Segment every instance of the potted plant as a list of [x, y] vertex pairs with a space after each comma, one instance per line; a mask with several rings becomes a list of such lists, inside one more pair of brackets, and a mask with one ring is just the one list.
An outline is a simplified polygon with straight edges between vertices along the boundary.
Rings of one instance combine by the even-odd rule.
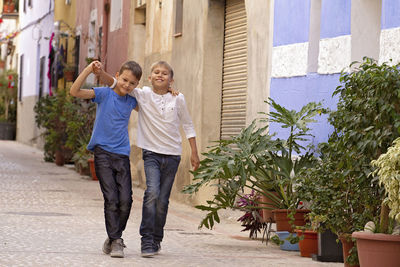
[[257, 158], [261, 163], [257, 167], [256, 175], [249, 176], [249, 183], [252, 188], [274, 200], [272, 210], [276, 224], [277, 231], [287, 231], [292, 232], [294, 225], [300, 226], [305, 224], [305, 215], [310, 211], [304, 208], [301, 196], [298, 189], [301, 185], [297, 181], [304, 170], [314, 165], [316, 161], [310, 147], [306, 148], [305, 143], [311, 135], [308, 127], [309, 123], [315, 122], [314, 117], [325, 112], [320, 103], [316, 103], [312, 102], [302, 107], [301, 111], [289, 110], [270, 99], [268, 103], [274, 111], [268, 113], [261, 113], [267, 116], [263, 121], [281, 124], [281, 128], [288, 129], [288, 136], [286, 140], [282, 140], [278, 139], [277, 149], [268, 151], [262, 156]]
[[381, 155], [378, 159], [371, 162], [372, 165], [377, 168], [374, 172], [379, 178], [379, 184], [384, 186], [385, 193], [385, 197], [382, 202], [380, 216], [380, 220], [376, 225], [374, 221], [371, 221], [366, 224], [363, 231], [353, 233], [352, 235], [357, 241], [357, 245], [359, 260], [361, 265], [366, 267], [373, 266], [397, 266], [400, 262], [400, 178], [400, 138], [397, 138], [387, 152]]
[[245, 195], [241, 197], [237, 200], [236, 207], [240, 210], [244, 212], [244, 215], [240, 217], [237, 221], [241, 222], [241, 226], [245, 228], [241, 231], [249, 231], [249, 238], [256, 239], [259, 232], [260, 234], [262, 230], [265, 229], [266, 225], [263, 221], [262, 212], [258, 207], [257, 209], [257, 203], [261, 197], [261, 196], [252, 189], [251, 193]]
[[[196, 208], [209, 212], [201, 222], [199, 227], [213, 228], [214, 222], [219, 222], [218, 210], [236, 207], [236, 200], [245, 194], [244, 189], [249, 187], [247, 183], [248, 178], [255, 169], [256, 155], [264, 154], [267, 149], [275, 149], [276, 141], [272, 140], [270, 135], [266, 133], [267, 127], [258, 128], [256, 119], [248, 127], [242, 130], [240, 134], [229, 140], [224, 140], [216, 141], [215, 145], [211, 146], [207, 152], [203, 153], [204, 158], [200, 163], [199, 167], [194, 173], [194, 182], [184, 188], [183, 192], [189, 194], [194, 194], [202, 187], [208, 185], [215, 186], [218, 190], [213, 199], [207, 201], [207, 205], [198, 205]], [[253, 208], [261, 208], [256, 206]]]
[[68, 119], [65, 112], [66, 103], [68, 102], [68, 96], [66, 96], [66, 90], [60, 89], [55, 96], [46, 95], [45, 97], [40, 98], [34, 107], [35, 115], [35, 122], [39, 128], [44, 128], [45, 130], [43, 134], [45, 143], [44, 146], [44, 157], [46, 161], [53, 161], [60, 166], [64, 165], [65, 159], [64, 153], [67, 136], [66, 131]]
[[[354, 244], [351, 236], [353, 232], [362, 230], [367, 222], [375, 219], [381, 208], [381, 200], [384, 192], [374, 180], [378, 179], [375, 175], [371, 175], [373, 169], [370, 162], [385, 152], [395, 138], [399, 136], [398, 128], [400, 124], [400, 99], [397, 93], [400, 89], [398, 81], [400, 77], [399, 65], [390, 66], [388, 63], [378, 64], [375, 60], [366, 57], [362, 63], [352, 63], [351, 67], [360, 64], [350, 73], [341, 72], [340, 84], [333, 93], [339, 97], [337, 109], [329, 114], [329, 121], [334, 129], [327, 142], [320, 144], [319, 149], [320, 158], [317, 164], [307, 170], [299, 181], [303, 185], [299, 190], [305, 200], [309, 201], [312, 212], [325, 218], [323, 225], [324, 229], [330, 229], [333, 233]], [[357, 250], [354, 246], [346, 259], [345, 263], [351, 265], [358, 265]], [[344, 253], [350, 252], [345, 246]]]
[[0, 139], [5, 140], [14, 140], [16, 132], [17, 100], [17, 84], [18, 76], [16, 72], [12, 71], [8, 71], [0, 74]]
[[16, 5], [15, 0], [5, 0], [3, 4], [3, 12], [6, 13], [14, 13], [16, 8]]
[[64, 75], [64, 79], [68, 82], [73, 82], [75, 78], [76, 70], [76, 65], [74, 64], [65, 64], [63, 70]]
[[[220, 209], [233, 208], [237, 198], [243, 196], [245, 187], [272, 198], [272, 202], [266, 203], [259, 201], [255, 207], [259, 209], [266, 208], [271, 210], [278, 208], [289, 209], [293, 212], [285, 212], [286, 217], [299, 213], [296, 209], [300, 207], [301, 198], [297, 193], [296, 179], [301, 170], [313, 164], [314, 160], [311, 151], [302, 156], [294, 157], [293, 153], [301, 153], [304, 146], [299, 142], [309, 136], [307, 124], [314, 121], [312, 117], [323, 112], [321, 104], [313, 103], [306, 104], [299, 112], [286, 110], [271, 99], [268, 103], [277, 111], [269, 113], [267, 119], [262, 122], [270, 121], [282, 123], [282, 127], [290, 128], [290, 133], [287, 140], [275, 139], [274, 135], [266, 132], [267, 126], [258, 128], [255, 121], [230, 140], [221, 140], [207, 152], [202, 154], [206, 157], [201, 161], [199, 169], [194, 172], [194, 182], [184, 188], [183, 192], [194, 195], [202, 186], [209, 185], [217, 186], [218, 192], [214, 195], [214, 199], [207, 201], [207, 205], [199, 205], [195, 207], [208, 212], [199, 227], [213, 228], [214, 222], [219, 222], [218, 212]], [[271, 207], [264, 207], [259, 204], [267, 204]]]
[[90, 175], [90, 160], [93, 156], [92, 152], [88, 151], [86, 148], [90, 140], [94, 122], [95, 119], [96, 105], [89, 100], [85, 100], [77, 98], [68, 98], [71, 100], [66, 103], [65, 115], [68, 119], [66, 130], [67, 137], [65, 146], [73, 151], [72, 161], [74, 162], [76, 170], [82, 175]]
[[296, 226], [295, 232], [299, 238], [299, 245], [300, 255], [303, 257], [312, 257], [318, 255], [318, 231], [320, 227], [320, 223], [324, 219], [317, 216], [312, 216], [314, 214], [310, 213], [306, 215], [310, 218], [308, 218], [308, 223], [304, 226]]

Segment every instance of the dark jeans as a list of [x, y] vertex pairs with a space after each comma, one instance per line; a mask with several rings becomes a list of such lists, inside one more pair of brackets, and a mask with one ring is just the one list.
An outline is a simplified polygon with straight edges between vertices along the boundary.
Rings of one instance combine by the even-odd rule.
[[104, 198], [104, 209], [106, 230], [110, 241], [121, 238], [123, 232], [126, 226], [129, 217], [132, 204], [132, 186], [129, 156], [112, 153], [104, 150], [97, 146], [94, 149], [94, 160], [96, 172]]
[[142, 218], [140, 230], [142, 245], [142, 250], [151, 250], [154, 246], [154, 242], [161, 242], [163, 238], [168, 208], [170, 194], [175, 177], [180, 161], [181, 157], [176, 155], [164, 155], [143, 149], [144, 168], [146, 177], [146, 189], [144, 195], [142, 211]]

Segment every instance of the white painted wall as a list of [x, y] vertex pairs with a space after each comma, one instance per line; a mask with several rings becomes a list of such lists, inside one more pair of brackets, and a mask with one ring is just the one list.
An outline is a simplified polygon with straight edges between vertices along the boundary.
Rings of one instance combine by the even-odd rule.
[[[21, 31], [18, 37], [19, 41], [18, 52], [19, 56], [24, 55], [24, 65], [22, 91], [22, 98], [30, 96], [37, 95], [38, 75], [35, 73], [39, 71], [37, 67], [37, 58], [44, 56], [48, 59], [49, 49], [49, 40], [53, 31], [54, 19], [54, 5], [53, 0], [41, 0], [43, 1], [34, 2], [32, 8], [28, 7], [24, 13], [22, 5], [20, 8], [20, 27]], [[46, 91], [48, 91], [48, 81], [46, 78], [45, 85]], [[48, 68], [46, 63], [46, 69], [45, 73], [47, 74]], [[40, 55], [37, 55], [37, 51], [40, 51]], [[38, 46], [40, 43], [40, 50], [38, 50]]]
[[19, 78], [22, 74], [22, 83], [18, 105], [17, 116], [17, 141], [34, 146], [38, 145], [40, 133], [35, 124], [35, 114], [33, 110], [38, 98], [39, 78], [39, 72], [40, 70], [38, 61], [43, 55], [46, 59], [45, 69], [44, 90], [45, 93], [49, 91], [49, 79], [47, 79], [49, 47], [50, 38], [54, 28], [54, 0], [44, 0], [40, 1], [32, 1], [32, 7], [26, 7], [26, 12], [23, 11], [22, 2], [20, 7], [19, 18], [20, 23], [19, 27], [21, 31], [18, 37], [18, 43], [17, 52], [19, 61], [21, 55], [24, 55], [23, 69], [21, 73], [18, 66]]

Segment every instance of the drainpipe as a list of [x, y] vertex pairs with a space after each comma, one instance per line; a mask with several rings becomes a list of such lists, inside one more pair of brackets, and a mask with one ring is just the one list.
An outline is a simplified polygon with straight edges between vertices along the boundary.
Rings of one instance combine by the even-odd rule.
[[103, 5], [103, 24], [102, 31], [103, 29], [102, 40], [102, 46], [103, 46], [101, 50], [101, 58], [100, 58], [103, 64], [105, 72], [106, 70], [107, 72], [107, 51], [108, 43], [109, 23], [109, 18], [111, 6], [110, 0], [104, 0]]

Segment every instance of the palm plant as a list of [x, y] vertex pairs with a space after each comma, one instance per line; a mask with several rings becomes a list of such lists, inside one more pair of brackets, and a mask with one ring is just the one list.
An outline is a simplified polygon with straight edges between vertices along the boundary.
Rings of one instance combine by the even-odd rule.
[[[282, 124], [282, 128], [289, 128], [289, 137], [285, 140], [274, 138], [275, 134], [267, 134], [267, 126], [258, 128], [255, 120], [237, 136], [229, 140], [221, 140], [207, 152], [202, 154], [206, 157], [201, 161], [198, 170], [194, 172], [194, 182], [184, 188], [183, 193], [193, 194], [206, 185], [216, 186], [218, 189], [212, 200], [207, 201], [207, 205], [199, 205], [195, 207], [208, 212], [199, 227], [205, 226], [209, 229], [213, 227], [214, 221], [219, 223], [218, 211], [221, 209], [234, 208], [235, 200], [239, 197], [243, 197], [245, 187], [268, 196], [273, 200], [274, 208], [297, 208], [301, 199], [296, 192], [296, 179], [302, 170], [314, 163], [312, 152], [306, 152], [304, 156], [298, 156], [294, 159], [294, 153], [299, 154], [306, 149], [300, 142], [308, 140], [310, 129], [306, 126], [313, 121], [313, 117], [324, 112], [320, 103], [310, 103], [306, 105], [298, 112], [284, 108], [271, 99], [265, 103], [270, 104], [275, 111], [268, 113], [261, 113], [267, 116], [261, 122], [274, 122]], [[254, 208], [262, 208], [258, 204], [266, 204], [258, 200]], [[278, 195], [270, 192], [275, 191]]]

